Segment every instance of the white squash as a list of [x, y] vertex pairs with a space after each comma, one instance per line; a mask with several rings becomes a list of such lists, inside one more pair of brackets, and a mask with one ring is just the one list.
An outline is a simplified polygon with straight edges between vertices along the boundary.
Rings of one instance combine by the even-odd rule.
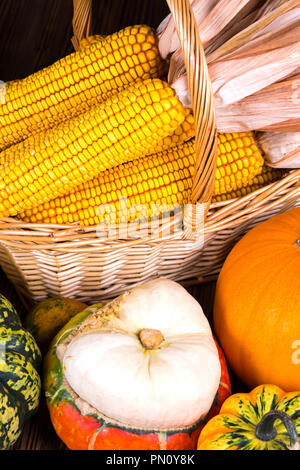
[[209, 411], [215, 397], [219, 384], [221, 372], [217, 349], [207, 320], [200, 305], [182, 286], [168, 279], [161, 278], [136, 287], [102, 309], [102, 322], [93, 321], [82, 327], [65, 348], [63, 358], [64, 373], [68, 383], [80, 398], [110, 419], [131, 427], [158, 430], [182, 428], [193, 425]]

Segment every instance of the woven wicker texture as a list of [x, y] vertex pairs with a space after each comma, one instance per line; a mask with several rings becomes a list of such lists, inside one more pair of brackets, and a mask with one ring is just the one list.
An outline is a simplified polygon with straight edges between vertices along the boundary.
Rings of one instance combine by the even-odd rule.
[[[196, 278], [197, 282], [202, 282], [217, 274], [227, 254], [239, 238], [255, 225], [278, 213], [300, 205], [300, 170], [295, 170], [281, 180], [256, 191], [242, 198], [211, 205], [203, 231], [199, 230], [195, 239], [182, 240], [183, 233], [179, 231], [165, 237], [161, 234], [161, 238], [153, 237], [132, 239], [129, 231], [125, 241], [115, 241], [97, 236], [96, 228], [67, 226], [27, 224], [11, 219], [2, 219], [0, 225], [0, 262], [6, 274], [25, 298], [39, 300], [52, 295], [61, 295], [91, 302], [105, 298], [111, 298], [138, 283], [154, 277], [164, 275], [175, 280]], [[175, 228], [178, 221], [175, 216], [169, 220], [168, 227]], [[167, 223], [160, 227], [166, 231]]]
[[[175, 280], [189, 280], [193, 283], [202, 282], [217, 275], [228, 252], [236, 241], [253, 226], [277, 213], [287, 210], [300, 204], [300, 170], [293, 171], [281, 180], [240, 199], [208, 205], [213, 186], [216, 157], [216, 137], [213, 98], [203, 50], [188, 0], [167, 0], [175, 20], [189, 76], [189, 87], [197, 123], [197, 160], [192, 201], [205, 202], [192, 208], [185, 221], [184, 230], [178, 228], [181, 218], [177, 215], [159, 221], [159, 231], [152, 231], [142, 226], [137, 236], [135, 227], [129, 227], [117, 241], [114, 236], [107, 237], [104, 232], [94, 227], [64, 226], [37, 224], [27, 224], [11, 219], [0, 219], [0, 262], [9, 279], [13, 282], [26, 303], [53, 295], [61, 295], [91, 302], [117, 295], [136, 284], [154, 277], [163, 275]], [[91, 16], [91, 0], [76, 0], [74, 4], [74, 44], [90, 32]]]
[[73, 5], [74, 3], [74, 11], [73, 22], [72, 22], [74, 34], [72, 41], [73, 45], [76, 50], [79, 48], [79, 44], [81, 39], [90, 35], [91, 35], [91, 29], [92, 7], [92, 0], [87, 0], [83, 1], [79, 0], [74, 0]]

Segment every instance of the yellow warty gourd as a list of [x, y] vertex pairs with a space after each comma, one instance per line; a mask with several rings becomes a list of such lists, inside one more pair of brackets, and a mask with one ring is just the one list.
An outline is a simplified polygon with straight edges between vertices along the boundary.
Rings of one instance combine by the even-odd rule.
[[80, 184], [95, 177], [101, 172], [147, 154], [151, 154], [165, 137], [175, 132], [185, 119], [186, 112], [172, 89], [168, 84], [158, 79], [149, 79], [142, 82], [136, 82], [107, 101], [90, 109], [79, 116], [64, 122], [53, 128], [30, 137], [29, 141], [22, 142], [4, 152], [0, 158], [5, 160], [0, 170], [0, 217], [13, 216], [27, 209], [31, 209], [54, 198], [67, 194]]
[[[102, 173], [96, 178], [81, 185], [68, 195], [55, 199], [32, 210], [24, 212], [21, 216], [25, 221], [64, 224], [79, 222], [84, 225], [95, 225], [101, 221], [109, 223], [130, 222], [137, 219], [144, 220], [150, 215], [154, 217], [164, 212], [189, 202], [195, 163], [195, 150], [194, 139], [188, 142], [163, 152], [133, 161]], [[218, 146], [219, 154], [217, 162], [217, 172], [215, 184], [215, 194], [224, 194], [247, 186], [252, 179], [262, 171], [264, 160], [255, 143], [252, 133], [243, 133], [239, 134], [218, 134]]]
[[126, 28], [119, 32], [98, 40], [94, 37], [89, 41], [83, 42], [83, 46], [76, 52], [58, 61], [52, 65], [26, 78], [6, 83], [5, 96], [6, 104], [0, 105], [0, 150], [18, 142], [39, 131], [51, 127], [64, 120], [81, 113], [94, 103], [106, 100], [112, 93], [122, 89], [138, 79], [144, 79], [158, 77], [164, 73], [165, 65], [160, 57], [157, 46], [157, 42], [154, 31], [149, 26], [141, 25]]

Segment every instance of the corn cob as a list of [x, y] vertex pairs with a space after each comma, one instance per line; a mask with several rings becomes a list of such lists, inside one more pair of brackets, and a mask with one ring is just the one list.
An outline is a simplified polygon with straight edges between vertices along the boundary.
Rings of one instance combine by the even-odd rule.
[[245, 133], [222, 133], [218, 134], [218, 151], [216, 175], [214, 195], [224, 194], [246, 186], [253, 177], [260, 173], [264, 160], [255, 142], [252, 131]]
[[181, 125], [176, 129], [174, 133], [164, 138], [155, 148], [153, 153], [157, 153], [162, 152], [176, 146], [180, 145], [185, 142], [193, 138], [195, 135], [194, 117], [190, 109], [186, 108], [184, 110], [185, 114], [185, 118]]
[[[151, 153], [158, 153], [179, 145], [189, 140], [195, 136], [194, 118], [192, 113], [189, 109], [185, 108], [184, 111], [185, 117], [183, 122], [177, 128], [172, 134], [164, 138], [153, 148]], [[22, 141], [7, 149], [0, 152], [0, 166], [8, 162], [12, 162], [22, 153], [35, 151], [36, 140], [36, 136], [29, 136], [26, 140]]]
[[102, 35], [93, 35], [82, 39], [81, 40], [79, 44], [79, 48], [82, 49], [89, 46], [94, 43], [101, 41], [102, 41], [108, 36]]
[[22, 142], [10, 148], [10, 152], [5, 151], [6, 155], [13, 154], [13, 158], [2, 164], [0, 178], [0, 217], [5, 217], [29, 209], [58, 196], [66, 194], [83, 182], [93, 178], [101, 172], [143, 155], [150, 154], [161, 139], [174, 132], [184, 119], [186, 112], [172, 89], [167, 84], [158, 79], [149, 79], [142, 82], [136, 82], [104, 103], [93, 107], [85, 113], [62, 123], [56, 127], [40, 133], [30, 138], [30, 142]]
[[218, 196], [214, 195], [212, 198], [212, 202], [220, 202], [233, 199], [242, 197], [247, 195], [261, 188], [282, 178], [285, 173], [284, 170], [275, 169], [264, 165], [261, 170], [260, 174], [253, 177], [249, 182], [247, 186], [243, 187], [227, 193]]
[[[149, 216], [154, 217], [189, 202], [195, 163], [195, 139], [161, 153], [127, 163], [111, 170], [107, 170], [91, 181], [84, 183], [67, 196], [61, 197], [21, 214], [22, 219], [29, 222], [38, 222], [65, 224], [79, 222], [84, 225], [95, 225], [104, 220], [109, 223], [128, 222], [138, 219], [144, 220]], [[241, 134], [219, 134], [218, 139], [219, 152], [216, 185], [216, 191], [241, 188], [260, 172], [263, 164], [263, 159], [255, 144], [253, 137], [251, 133]], [[126, 200], [119, 199], [126, 196]]]
[[144, 79], [161, 76], [164, 71], [164, 63], [160, 57], [157, 47], [155, 33], [150, 27], [142, 25], [129, 27], [102, 40], [94, 42], [48, 67], [22, 80], [6, 83], [5, 98], [7, 103], [0, 106], [0, 149], [3, 149], [41, 130], [47, 129], [66, 119], [81, 113], [93, 104], [106, 100], [113, 93], [123, 88], [139, 78]]

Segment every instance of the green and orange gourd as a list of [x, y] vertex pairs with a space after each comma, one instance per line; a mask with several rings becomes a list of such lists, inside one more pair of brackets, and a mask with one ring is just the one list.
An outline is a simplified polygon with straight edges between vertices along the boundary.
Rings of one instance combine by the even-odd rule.
[[198, 450], [300, 450], [299, 440], [300, 434], [300, 392], [285, 392], [280, 388], [274, 385], [260, 385], [248, 393], [241, 393], [230, 396], [223, 404], [219, 414], [208, 422], [201, 432], [198, 443]]
[[55, 338], [45, 361], [44, 382], [48, 407], [53, 425], [58, 435], [71, 450], [124, 450], [195, 449], [200, 431], [207, 419], [218, 412], [222, 403], [230, 394], [230, 383], [224, 355], [213, 339], [208, 323], [198, 303], [181, 286], [167, 279], [157, 279], [133, 289], [106, 305], [97, 304], [74, 316]]

